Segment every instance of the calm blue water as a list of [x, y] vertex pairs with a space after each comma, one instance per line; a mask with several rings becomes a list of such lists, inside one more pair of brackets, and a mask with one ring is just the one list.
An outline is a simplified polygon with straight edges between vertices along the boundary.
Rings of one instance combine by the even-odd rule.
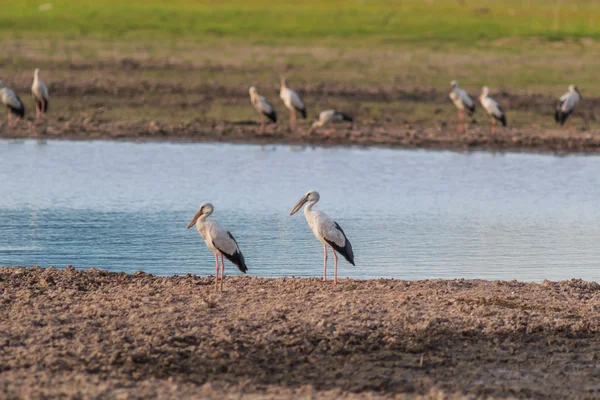
[[[214, 258], [194, 229], [184, 229], [202, 201], [211, 201], [215, 207], [213, 217], [233, 232], [245, 256], [252, 276], [318, 276], [322, 271], [322, 247], [309, 230], [302, 212], [288, 217], [289, 210], [308, 189], [318, 189], [322, 197], [317, 207], [338, 220], [354, 246], [357, 267], [340, 261], [340, 276], [361, 278], [390, 277], [405, 279], [442, 278], [475, 278], [532, 280], [578, 278], [600, 281], [600, 157], [583, 156], [557, 157], [547, 155], [434, 152], [347, 148], [326, 149], [301, 147], [204, 144], [29, 141], [0, 141], [0, 265], [22, 265], [94, 267], [129, 272], [140, 270], [161, 275], [193, 273], [203, 275], [214, 274]], [[239, 273], [230, 263], [225, 270], [229, 274]]]

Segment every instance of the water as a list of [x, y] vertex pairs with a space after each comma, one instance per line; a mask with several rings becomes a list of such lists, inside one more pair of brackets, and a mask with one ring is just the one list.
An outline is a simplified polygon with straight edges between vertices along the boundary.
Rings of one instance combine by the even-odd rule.
[[[0, 265], [22, 265], [94, 267], [129, 272], [140, 270], [161, 275], [193, 273], [203, 275], [214, 274], [214, 258], [194, 229], [184, 229], [202, 201], [212, 201], [216, 209], [213, 217], [232, 231], [244, 253], [252, 276], [318, 276], [322, 271], [322, 247], [309, 230], [302, 213], [287, 216], [294, 203], [309, 189], [319, 189], [322, 199], [316, 207], [328, 213], [344, 228], [354, 247], [357, 267], [340, 261], [340, 276], [360, 278], [391, 277], [403, 279], [468, 278], [533, 280], [579, 278], [600, 281], [600, 158], [588, 156], [553, 157], [548, 155], [434, 152], [375, 149], [203, 144], [28, 141], [0, 141]], [[238, 274], [236, 267], [227, 265], [227, 274]]]

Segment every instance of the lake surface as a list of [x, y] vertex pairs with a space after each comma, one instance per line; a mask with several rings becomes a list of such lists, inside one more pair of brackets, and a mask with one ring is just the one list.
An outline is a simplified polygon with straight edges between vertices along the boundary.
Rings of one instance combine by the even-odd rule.
[[[600, 281], [600, 157], [586, 156], [555, 157], [547, 155], [437, 152], [376, 149], [206, 144], [41, 141], [5, 141], [0, 141], [0, 265], [23, 265], [92, 267], [129, 272], [140, 270], [159, 275], [214, 274], [214, 259], [195, 229], [184, 229], [202, 201], [211, 201], [216, 209], [212, 217], [233, 232], [245, 256], [250, 275], [271, 277], [292, 276], [319, 276], [322, 272], [322, 247], [310, 231], [302, 213], [289, 217], [290, 208], [311, 188], [321, 193], [321, 200], [316, 207], [332, 216], [344, 229], [355, 250], [356, 268], [340, 258], [339, 277], [419, 279], [434, 278], [473, 278], [534, 281], [576, 278]], [[226, 264], [226, 274], [240, 274], [232, 264]]]

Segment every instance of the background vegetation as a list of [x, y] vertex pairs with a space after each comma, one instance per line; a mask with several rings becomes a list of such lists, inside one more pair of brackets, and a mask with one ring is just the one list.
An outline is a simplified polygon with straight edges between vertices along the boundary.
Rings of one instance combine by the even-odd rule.
[[586, 37], [600, 38], [600, 2], [593, 0], [480, 0], [310, 0], [294, 1], [240, 0], [209, 1], [177, 0], [51, 0], [44, 4], [44, 0], [24, 0], [9, 3], [5, 4], [0, 15], [0, 30], [17, 36], [25, 33], [52, 34], [70, 38], [88, 36], [104, 38], [193, 37], [199, 40], [209, 40], [215, 37], [225, 37], [269, 43], [290, 40], [308, 42], [348, 39], [381, 43], [402, 41], [425, 42], [439, 41], [472, 44], [482, 40], [492, 40], [510, 37], [530, 38], [535, 37], [557, 40]]

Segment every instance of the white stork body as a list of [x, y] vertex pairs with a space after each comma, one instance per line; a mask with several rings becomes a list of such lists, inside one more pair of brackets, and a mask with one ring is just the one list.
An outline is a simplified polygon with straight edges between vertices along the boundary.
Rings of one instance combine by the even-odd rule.
[[[334, 124], [344, 122], [344, 121], [351, 122], [353, 121], [352, 117], [351, 117], [344, 113], [334, 110], [323, 110], [319, 115], [319, 119], [313, 123], [311, 129], [315, 129], [316, 128], [325, 126], [329, 124]], [[333, 128], [332, 130], [328, 133], [333, 133]]]
[[496, 130], [496, 120], [500, 121], [504, 127], [507, 124], [506, 117], [504, 112], [497, 102], [489, 96], [489, 87], [483, 87], [482, 92], [479, 99], [481, 104], [491, 118], [492, 124], [492, 134], [494, 134]]
[[276, 111], [273, 105], [263, 96], [259, 94], [253, 85], [249, 90], [250, 97], [252, 105], [258, 111], [261, 116], [261, 123], [260, 127], [259, 134], [263, 134], [265, 123], [265, 116], [275, 123], [277, 122], [277, 118]]
[[48, 107], [48, 99], [49, 95], [47, 86], [41, 81], [39, 75], [40, 71], [39, 68], [34, 70], [34, 79], [31, 90], [32, 90], [32, 95], [36, 104], [36, 122], [40, 117], [41, 115], [45, 115], [47, 111]]
[[334, 257], [335, 264], [334, 271], [334, 284], [338, 283], [337, 273], [338, 259], [336, 252], [340, 253], [350, 264], [355, 265], [353, 252], [351, 244], [341, 227], [332, 219], [324, 213], [311, 208], [321, 199], [317, 191], [311, 190], [303, 197], [298, 202], [291, 211], [290, 215], [294, 214], [304, 206], [304, 204], [308, 203], [304, 209], [304, 213], [308, 224], [317, 239], [323, 244], [324, 250], [324, 266], [323, 281], [327, 280], [326, 270], [327, 264], [327, 246], [331, 247]]
[[13, 112], [16, 116], [16, 118], [13, 126], [16, 126], [20, 120], [20, 119], [24, 117], [25, 109], [23, 104], [18, 96], [14, 91], [5, 86], [5, 82], [0, 80], [0, 101], [7, 107], [8, 117], [8, 126], [11, 127], [11, 119]]
[[241, 272], [246, 273], [248, 269], [243, 256], [236, 241], [229, 231], [216, 222], [206, 218], [215, 210], [211, 203], [203, 203], [186, 228], [188, 229], [195, 224], [200, 235], [204, 240], [208, 248], [212, 250], [215, 256], [216, 265], [215, 290], [218, 288], [219, 274], [219, 254], [221, 257], [221, 292], [223, 288], [224, 270], [224, 263], [223, 256], [237, 266]]
[[580, 94], [577, 85], [571, 84], [568, 89], [568, 92], [566, 93], [560, 98], [556, 108], [555, 117], [556, 122], [563, 126], [569, 116], [573, 111], [575, 107], [580, 101]]
[[287, 80], [282, 78], [281, 82], [280, 97], [283, 101], [285, 106], [290, 112], [290, 124], [292, 132], [296, 129], [296, 112], [300, 112], [303, 118], [306, 119], [307, 115], [306, 108], [305, 104], [297, 93], [287, 87]]
[[450, 98], [458, 110], [458, 115], [459, 123], [456, 130], [460, 133], [460, 132], [464, 131], [464, 113], [466, 108], [470, 115], [475, 112], [475, 105], [472, 99], [465, 90], [461, 89], [457, 81], [452, 81], [451, 84], [452, 90], [449, 95]]

